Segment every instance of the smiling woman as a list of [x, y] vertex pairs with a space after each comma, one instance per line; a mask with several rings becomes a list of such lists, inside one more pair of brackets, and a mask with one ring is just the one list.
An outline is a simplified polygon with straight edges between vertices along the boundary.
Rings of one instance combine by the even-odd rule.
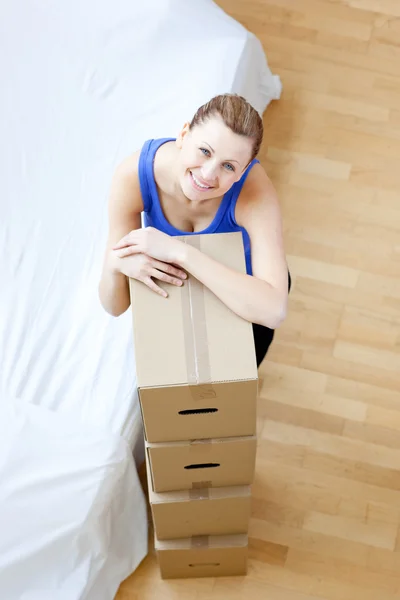
[[[254, 108], [241, 97], [224, 95], [215, 97], [209, 102], [198, 109], [190, 124], [186, 124], [178, 139], [178, 146], [181, 150], [180, 162], [182, 166], [181, 173], [181, 187], [187, 197], [194, 200], [192, 186], [197, 191], [203, 192], [202, 199], [209, 197], [215, 197], [216, 191], [220, 197], [230, 189], [234, 183], [240, 180], [245, 169], [256, 156], [260, 148], [263, 136], [263, 126], [262, 119]], [[191, 176], [190, 187], [187, 177], [188, 172]], [[191, 134], [188, 139], [187, 132]]]
[[[127, 277], [141, 280], [155, 292], [167, 296], [155, 280], [182, 285], [188, 271], [216, 294], [230, 309], [253, 324], [258, 365], [262, 361], [273, 339], [274, 331], [285, 318], [290, 283], [283, 246], [280, 209], [274, 188], [257, 158], [263, 135], [262, 121], [256, 110], [241, 96], [226, 94], [215, 97], [198, 109], [192, 120], [184, 125], [177, 137], [148, 140], [139, 151], [124, 161], [117, 169], [112, 182], [109, 206], [109, 235], [99, 289], [100, 299], [105, 310], [116, 316], [125, 311], [130, 303]], [[229, 269], [176, 238], [180, 235], [219, 233], [242, 231], [245, 250], [247, 275]], [[145, 228], [140, 228], [143, 211]]]

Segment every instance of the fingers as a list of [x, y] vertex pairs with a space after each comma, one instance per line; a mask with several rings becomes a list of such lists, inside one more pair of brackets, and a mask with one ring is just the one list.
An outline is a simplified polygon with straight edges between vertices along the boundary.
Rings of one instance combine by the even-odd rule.
[[129, 245], [129, 246], [116, 250], [116, 254], [119, 258], [123, 258], [132, 255], [141, 253], [140, 247], [137, 245], [131, 246], [133, 245]]
[[117, 244], [113, 246], [113, 250], [117, 250], [125, 247], [134, 243], [136, 239], [137, 241], [137, 237], [136, 232], [139, 230], [133, 230], [122, 238], [121, 239]]
[[114, 250], [118, 250], [125, 247], [129, 244], [129, 242], [127, 238], [129, 236], [126, 236], [120, 240], [116, 245], [114, 245], [112, 249]]
[[151, 290], [164, 297], [168, 297], [168, 295], [166, 291], [165, 291], [156, 284], [151, 277], [147, 277], [143, 279], [143, 281]]
[[182, 270], [167, 263], [166, 263], [153, 259], [152, 264], [154, 268], [160, 271], [162, 271], [182, 280], [187, 279], [187, 274]]
[[182, 286], [183, 282], [181, 278], [175, 277], [172, 276], [162, 271], [160, 271], [156, 269], [152, 269], [150, 272], [151, 277], [153, 277], [166, 283], [168, 283], [177, 286]]

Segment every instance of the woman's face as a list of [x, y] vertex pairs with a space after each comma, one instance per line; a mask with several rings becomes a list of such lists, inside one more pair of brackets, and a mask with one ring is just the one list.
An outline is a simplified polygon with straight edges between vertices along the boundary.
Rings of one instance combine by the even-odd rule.
[[177, 139], [177, 145], [180, 150], [178, 169], [179, 182], [185, 196], [192, 201], [199, 201], [214, 198], [224, 195], [241, 176], [249, 163], [252, 155], [253, 141], [249, 138], [236, 134], [226, 126], [220, 117], [216, 116], [190, 130], [188, 124], [186, 124]]

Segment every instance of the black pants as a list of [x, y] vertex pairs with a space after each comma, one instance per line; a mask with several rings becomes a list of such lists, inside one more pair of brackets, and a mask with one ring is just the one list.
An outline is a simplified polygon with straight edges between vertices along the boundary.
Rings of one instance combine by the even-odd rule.
[[[275, 332], [275, 330], [266, 327], [258, 324], [253, 324], [253, 330], [255, 346], [257, 363], [258, 368], [264, 359], [273, 340]], [[291, 278], [290, 273], [288, 273], [289, 291], [290, 293], [291, 285]]]

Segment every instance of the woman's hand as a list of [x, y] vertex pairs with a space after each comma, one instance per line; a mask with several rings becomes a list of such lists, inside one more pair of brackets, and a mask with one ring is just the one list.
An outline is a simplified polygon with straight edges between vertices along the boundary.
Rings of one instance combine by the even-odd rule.
[[150, 289], [164, 297], [168, 296], [167, 292], [157, 285], [153, 279], [156, 279], [173, 285], [180, 286], [187, 277], [185, 272], [171, 265], [155, 259], [142, 253], [120, 258], [114, 255], [113, 264], [114, 269], [128, 277], [141, 281], [147, 285]]
[[121, 258], [136, 254], [143, 254], [163, 262], [175, 264], [180, 264], [185, 246], [181, 241], [162, 232], [152, 227], [134, 230], [122, 238], [113, 249], [117, 256]]

